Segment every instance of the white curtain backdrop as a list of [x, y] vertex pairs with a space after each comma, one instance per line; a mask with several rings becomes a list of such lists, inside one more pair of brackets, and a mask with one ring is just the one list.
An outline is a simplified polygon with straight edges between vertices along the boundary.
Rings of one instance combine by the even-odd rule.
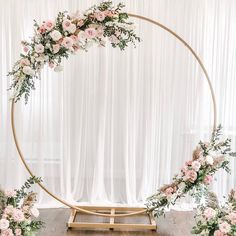
[[[50, 191], [73, 203], [77, 201], [98, 204], [120, 203], [133, 204], [141, 203], [163, 183], [168, 183], [185, 161], [191, 158], [192, 151], [200, 139], [208, 141], [213, 123], [212, 104], [209, 89], [203, 74], [190, 52], [172, 36], [163, 30], [145, 22], [133, 19], [137, 24], [136, 29], [143, 41], [135, 48], [131, 46], [124, 53], [109, 46], [102, 48], [92, 47], [87, 53], [81, 52], [64, 61], [64, 72], [58, 73], [45, 67], [27, 106], [23, 101], [16, 104], [16, 126], [19, 139], [28, 164], [36, 175], [43, 177], [44, 183]], [[135, 13], [155, 19], [172, 29], [187, 41], [196, 51], [204, 63], [209, 73], [216, 95], [218, 114], [218, 122], [224, 126], [224, 134], [232, 138], [233, 148], [236, 149], [236, 78], [236, 0], [140, 0], [132, 1], [124, 0], [127, 12]], [[33, 33], [33, 19], [40, 21], [55, 18], [57, 12], [67, 10], [72, 13], [78, 9], [84, 10], [100, 1], [92, 0], [20, 0], [0, 0], [0, 98], [0, 183], [4, 188], [19, 187], [29, 175], [19, 160], [13, 141], [10, 124], [10, 94], [7, 90], [11, 81], [6, 75], [21, 52], [20, 40], [29, 38]], [[229, 177], [224, 172], [219, 173], [213, 188], [221, 197], [236, 185], [236, 178], [234, 170], [236, 162], [231, 161], [232, 173]], [[58, 204], [38, 187], [40, 206], [54, 206]]]

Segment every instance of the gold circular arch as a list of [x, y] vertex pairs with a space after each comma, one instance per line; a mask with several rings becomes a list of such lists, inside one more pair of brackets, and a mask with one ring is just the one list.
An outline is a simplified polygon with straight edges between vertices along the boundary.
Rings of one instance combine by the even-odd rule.
[[[164, 25], [150, 18], [135, 14], [129, 13], [127, 14], [131, 17], [132, 17], [143, 20], [147, 22], [151, 23], [159, 27], [168, 32], [181, 42], [191, 53], [194, 57], [200, 66], [207, 80], [208, 85], [210, 90], [213, 107], [213, 131], [215, 130], [216, 126], [217, 111], [216, 106], [216, 101], [214, 91], [207, 71], [203, 63], [199, 57], [190, 45], [181, 37], [173, 31]], [[131, 213], [119, 214], [109, 214], [99, 213], [84, 209], [83, 208], [72, 205], [54, 194], [47, 189], [43, 184], [39, 182], [38, 184], [45, 192], [58, 201], [64, 205], [65, 205], [75, 210], [85, 213], [99, 216], [108, 217], [122, 217], [136, 215], [146, 212], [146, 209], [137, 211]], [[33, 178], [34, 174], [26, 162], [22, 151], [21, 150], [18, 140], [16, 132], [15, 123], [15, 101], [13, 98], [11, 105], [11, 124], [13, 136], [17, 151], [20, 157], [20, 159], [28, 172]]]

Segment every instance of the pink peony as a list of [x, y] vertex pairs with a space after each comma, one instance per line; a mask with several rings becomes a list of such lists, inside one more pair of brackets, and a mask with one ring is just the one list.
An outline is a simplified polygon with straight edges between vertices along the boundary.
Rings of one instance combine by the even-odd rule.
[[38, 53], [43, 53], [44, 51], [44, 46], [42, 44], [39, 44], [35, 45], [35, 52]]
[[228, 217], [232, 224], [236, 224], [236, 213], [235, 212], [231, 212], [231, 214], [230, 212]]
[[[8, 198], [12, 198], [16, 196], [16, 191], [12, 190], [7, 190], [6, 192], [5, 190], [5, 194]], [[27, 58], [26, 60], [28, 60]], [[28, 62], [29, 64], [29, 61]]]
[[213, 181], [213, 177], [214, 176], [209, 175], [205, 176], [205, 177], [203, 181], [206, 185], [212, 184], [210, 183]]
[[24, 58], [20, 60], [20, 66], [22, 66], [22, 67], [30, 65], [30, 61], [26, 58]]
[[100, 11], [101, 12], [98, 12], [94, 13], [94, 17], [99, 21], [103, 21], [104, 20], [106, 16], [105, 13]]
[[231, 228], [229, 224], [226, 222], [222, 222], [219, 226], [219, 230], [223, 233], [227, 233], [230, 232]]
[[58, 51], [59, 53], [60, 47], [60, 45], [59, 44], [55, 44], [54, 46], [53, 44], [53, 52], [55, 55]]
[[8, 230], [4, 230], [1, 232], [1, 236], [14, 236], [13, 231], [12, 233], [12, 229], [6, 229]]
[[193, 161], [191, 165], [193, 170], [198, 171], [199, 171], [199, 170], [201, 166], [201, 165], [199, 161]]
[[9, 221], [5, 219], [1, 219], [0, 222], [0, 230], [4, 230], [8, 229], [9, 225]]
[[174, 191], [175, 190], [171, 187], [169, 187], [164, 191], [166, 192], [164, 192], [167, 197], [172, 195]]
[[85, 28], [85, 33], [88, 39], [89, 37], [91, 39], [96, 37], [97, 36], [97, 32], [96, 29], [92, 28], [87, 28], [86, 30]]
[[214, 232], [214, 236], [224, 236], [224, 232], [223, 234], [220, 230], [218, 230]]
[[197, 178], [197, 173], [193, 170], [188, 170], [185, 172], [185, 176], [190, 182], [194, 183]]
[[203, 214], [206, 219], [209, 220], [215, 217], [216, 215], [216, 211], [213, 209], [209, 207], [205, 209]]
[[68, 48], [72, 48], [74, 42], [72, 38], [68, 37], [65, 37], [62, 42], [62, 44], [65, 48], [70, 49]]
[[24, 218], [24, 214], [21, 210], [17, 209], [14, 209], [13, 213], [13, 217], [14, 221], [15, 221], [19, 223], [23, 221], [24, 221], [25, 217]]
[[53, 21], [49, 20], [44, 23], [44, 28], [48, 31], [50, 31], [54, 28], [55, 24]]
[[22, 230], [20, 228], [16, 228], [18, 229], [15, 229], [15, 235], [18, 236], [22, 235]]

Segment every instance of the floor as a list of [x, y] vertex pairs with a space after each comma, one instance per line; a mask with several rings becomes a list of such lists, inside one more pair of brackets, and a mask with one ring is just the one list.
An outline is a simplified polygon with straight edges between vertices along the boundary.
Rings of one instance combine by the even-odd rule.
[[[43, 229], [41, 231], [38, 235], [43, 236], [72, 236], [76, 235], [83, 236], [81, 235], [88, 236], [148, 236], [152, 236], [156, 235], [163, 236], [190, 236], [191, 234], [190, 232], [193, 225], [193, 212], [184, 212], [172, 211], [167, 213], [165, 217], [166, 218], [162, 217], [158, 219], [157, 224], [158, 228], [157, 232], [147, 231], [125, 231], [113, 230], [115, 231], [107, 230], [84, 230], [86, 229], [80, 230], [71, 229], [73, 230], [67, 230], [66, 223], [69, 219], [70, 209], [40, 209], [40, 218], [46, 223], [46, 227]], [[82, 216], [84, 221], [88, 221], [88, 215]], [[96, 218], [90, 219], [89, 220], [94, 220], [98, 218]]]

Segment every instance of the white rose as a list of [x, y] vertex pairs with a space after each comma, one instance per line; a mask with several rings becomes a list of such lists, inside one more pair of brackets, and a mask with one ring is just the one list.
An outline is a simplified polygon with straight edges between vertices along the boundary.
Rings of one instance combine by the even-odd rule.
[[0, 230], [4, 230], [8, 229], [9, 225], [9, 221], [5, 219], [1, 219], [0, 222]]
[[31, 213], [36, 219], [39, 215], [39, 210], [37, 208], [33, 207], [32, 209], [31, 207]]
[[30, 76], [34, 75], [34, 70], [29, 66], [24, 66], [23, 69], [23, 73], [28, 75], [32, 75]]
[[38, 53], [43, 53], [44, 51], [44, 46], [42, 44], [39, 44], [35, 45], [35, 52]]
[[55, 30], [51, 32], [50, 35], [53, 40], [56, 41], [60, 40], [62, 37], [61, 33], [59, 31]]
[[63, 69], [64, 68], [60, 65], [59, 65], [55, 67], [54, 70], [56, 72], [61, 72]]
[[206, 163], [210, 165], [213, 165], [214, 162], [213, 157], [208, 155], [207, 157], [206, 155]]

